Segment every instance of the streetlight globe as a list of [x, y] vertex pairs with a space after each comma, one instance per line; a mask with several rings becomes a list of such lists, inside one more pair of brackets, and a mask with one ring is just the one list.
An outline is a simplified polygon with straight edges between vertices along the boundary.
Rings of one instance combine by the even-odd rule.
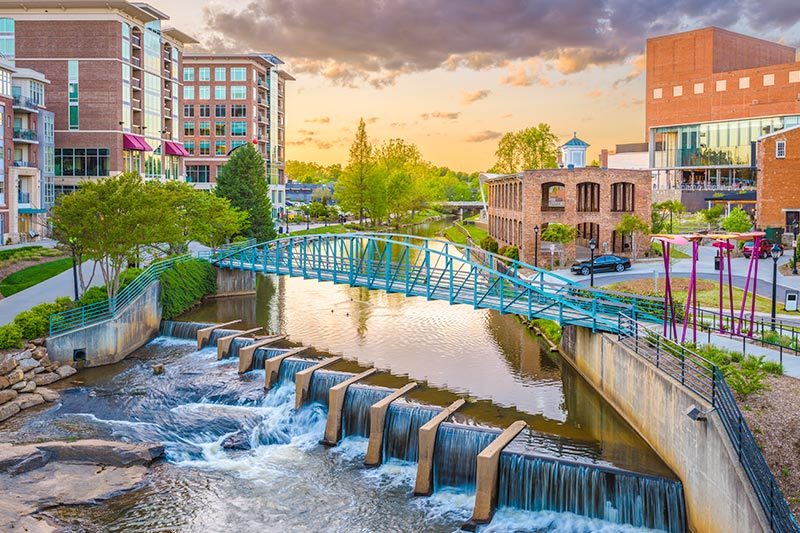
[[781, 251], [780, 247], [776, 244], [774, 244], [770, 252], [773, 259], [773, 260], [777, 262], [781, 255]]
[[539, 230], [539, 226], [537, 225], [535, 225], [533, 229], [534, 229], [535, 234], [537, 234], [538, 236]]
[[590, 250], [595, 250], [596, 248], [596, 241], [595, 239], [591, 239], [589, 242], [589, 246]]

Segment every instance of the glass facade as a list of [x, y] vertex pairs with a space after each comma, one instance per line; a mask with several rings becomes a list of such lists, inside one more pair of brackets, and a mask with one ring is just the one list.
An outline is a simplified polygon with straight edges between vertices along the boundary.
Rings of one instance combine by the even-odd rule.
[[246, 67], [230, 67], [230, 81], [246, 81]]
[[279, 140], [279, 118], [278, 114], [279, 108], [279, 85], [280, 81], [278, 71], [274, 69], [270, 69], [268, 73], [268, 97], [269, 109], [268, 147], [267, 174], [268, 184], [279, 184], [279, 172], [278, 165], [280, 161], [280, 157], [278, 152]]
[[108, 175], [109, 163], [109, 149], [105, 148], [56, 148], [54, 152], [54, 170], [56, 176], [99, 177]]
[[68, 121], [70, 130], [75, 130], [79, 129], [79, 62], [76, 60], [68, 60], [68, 91], [69, 113]]
[[0, 18], [0, 52], [13, 66], [15, 57], [15, 23], [14, 19], [8, 18]]

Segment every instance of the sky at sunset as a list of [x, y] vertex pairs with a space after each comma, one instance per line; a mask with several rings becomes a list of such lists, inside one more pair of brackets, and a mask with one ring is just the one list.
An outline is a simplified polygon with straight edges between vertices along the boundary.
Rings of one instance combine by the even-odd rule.
[[564, 142], [575, 132], [591, 145], [589, 154], [594, 160], [602, 148], [613, 148], [616, 143], [644, 141], [644, 44], [647, 37], [713, 25], [793, 45], [800, 45], [800, 3], [796, 0], [708, 0], [704, 2], [685, 0], [564, 0], [557, 2], [531, 0], [243, 0], [150, 0], [151, 4], [170, 15], [172, 24], [197, 38], [208, 51], [273, 53], [284, 60], [297, 81], [287, 84], [287, 159], [344, 164], [359, 116], [365, 119], [369, 136], [374, 142], [398, 136], [417, 144], [426, 160], [458, 170], [481, 171], [493, 165], [497, 139], [502, 133], [546, 121]]

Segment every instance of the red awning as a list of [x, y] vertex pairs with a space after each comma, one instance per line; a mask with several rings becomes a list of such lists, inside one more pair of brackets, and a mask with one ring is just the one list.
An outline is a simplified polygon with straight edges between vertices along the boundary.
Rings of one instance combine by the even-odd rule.
[[136, 135], [125, 133], [123, 136], [123, 147], [125, 150], [142, 151], [153, 151], [149, 145], [144, 139], [144, 138]]
[[164, 141], [164, 155], [173, 155], [177, 156], [186, 157], [191, 155], [184, 147], [182, 143], [168, 141]]

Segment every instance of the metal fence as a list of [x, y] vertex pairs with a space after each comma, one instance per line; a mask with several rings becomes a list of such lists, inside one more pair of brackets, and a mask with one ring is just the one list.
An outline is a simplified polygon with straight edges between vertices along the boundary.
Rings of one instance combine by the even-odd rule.
[[776, 481], [759, 448], [725, 379], [723, 372], [715, 365], [692, 350], [665, 338], [656, 332], [640, 324], [630, 316], [619, 313], [619, 341], [633, 350], [669, 376], [694, 392], [710, 403], [719, 416], [733, 447], [736, 451], [740, 462], [748, 477], [773, 531], [778, 532], [796, 532], [800, 530]]
[[78, 307], [50, 315], [49, 320], [49, 332], [50, 336], [104, 321], [113, 318], [143, 293], [153, 282], [157, 281], [163, 272], [170, 269], [177, 263], [191, 259], [191, 255], [187, 254], [155, 262], [148, 266], [144, 271], [125, 287], [113, 298], [87, 305]]

